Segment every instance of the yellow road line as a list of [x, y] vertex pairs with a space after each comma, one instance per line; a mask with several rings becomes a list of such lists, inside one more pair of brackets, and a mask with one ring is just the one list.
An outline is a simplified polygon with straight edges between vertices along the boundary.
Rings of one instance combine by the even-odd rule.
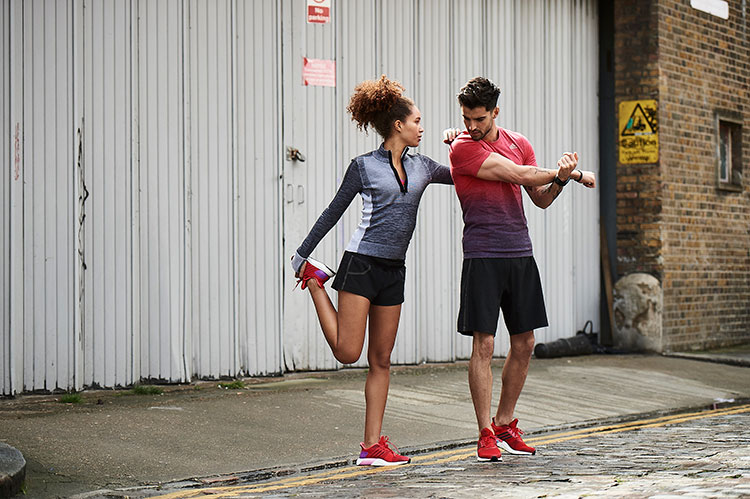
[[[750, 406], [744, 406], [730, 410], [724, 410], [717, 412], [706, 413], [702, 415], [696, 413], [677, 417], [673, 417], [666, 421], [655, 423], [649, 423], [645, 420], [637, 426], [631, 425], [627, 427], [599, 427], [594, 431], [587, 433], [560, 437], [561, 433], [548, 437], [539, 437], [527, 440], [528, 443], [534, 443], [537, 445], [545, 445], [567, 441], [627, 431], [664, 426], [692, 420], [746, 412], [750, 412]], [[458, 451], [452, 456], [424, 463], [420, 465], [430, 465], [437, 464], [464, 459], [473, 456], [475, 452], [474, 450], [468, 451], [463, 450]]]
[[[185, 499], [208, 496], [219, 497], [236, 497], [241, 494], [266, 492], [288, 488], [312, 485], [325, 481], [338, 480], [388, 471], [390, 467], [365, 468], [354, 466], [350, 466], [303, 477], [292, 477], [262, 484], [231, 486], [183, 490], [155, 497], [155, 499]], [[726, 415], [750, 412], [750, 404], [722, 409], [679, 414], [630, 422], [617, 425], [611, 425], [557, 433], [552, 435], [529, 438], [526, 442], [538, 445], [545, 445], [609, 434], [663, 426], [694, 420]], [[475, 455], [475, 449], [462, 448], [432, 453], [424, 456], [418, 456], [412, 459], [412, 466], [423, 466], [440, 464], [462, 460]]]

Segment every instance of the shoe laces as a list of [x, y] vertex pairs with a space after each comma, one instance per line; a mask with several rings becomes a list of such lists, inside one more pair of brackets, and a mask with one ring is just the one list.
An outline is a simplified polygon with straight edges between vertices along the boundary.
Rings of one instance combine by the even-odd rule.
[[[385, 453], [392, 455], [400, 455], [398, 448], [391, 442], [387, 436], [382, 436], [376, 445], [382, 449]], [[395, 450], [395, 453], [390, 447], [392, 446]]]
[[516, 424], [511, 423], [508, 427], [508, 431], [511, 435], [515, 437], [519, 437], [524, 434], [523, 430], [522, 430], [516, 426]]
[[[384, 436], [385, 437], [380, 437], [380, 441], [378, 443], [387, 449], [392, 454], [398, 454], [398, 447], [386, 437]], [[396, 449], [396, 453], [392, 450]], [[392, 446], [394, 448], [392, 449], [391, 448]]]
[[482, 447], [490, 447], [494, 445], [497, 445], [497, 438], [493, 435], [484, 435], [479, 437], [479, 446]]
[[294, 288], [295, 290], [301, 283], [302, 285], [302, 289], [307, 289], [305, 288], [309, 286], [309, 281], [314, 280], [317, 282], [320, 288], [324, 288], [323, 283], [320, 282], [320, 279], [314, 276], [303, 276], [298, 278], [297, 282]]

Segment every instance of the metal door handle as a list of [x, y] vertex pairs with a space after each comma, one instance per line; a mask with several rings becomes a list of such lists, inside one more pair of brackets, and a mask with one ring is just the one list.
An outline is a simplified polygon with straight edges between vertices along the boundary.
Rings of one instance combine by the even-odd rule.
[[292, 203], [293, 201], [294, 187], [292, 184], [287, 184], [286, 187], [286, 191], [285, 196], [287, 204], [288, 203]]
[[305, 162], [306, 158], [298, 149], [288, 146], [286, 152], [286, 157], [287, 161], [294, 161]]

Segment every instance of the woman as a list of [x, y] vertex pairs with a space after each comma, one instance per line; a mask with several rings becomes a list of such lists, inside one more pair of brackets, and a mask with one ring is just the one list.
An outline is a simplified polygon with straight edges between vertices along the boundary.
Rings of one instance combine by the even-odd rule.
[[[292, 265], [304, 289], [309, 289], [325, 337], [336, 359], [345, 364], [352, 364], [359, 359], [364, 343], [366, 325], [369, 317], [368, 372], [365, 388], [366, 409], [364, 439], [357, 465], [383, 466], [406, 464], [411, 460], [390, 449], [388, 438], [380, 435], [389, 386], [390, 358], [395, 341], [404, 296], [405, 256], [415, 226], [419, 200], [429, 183], [453, 184], [449, 168], [419, 154], [407, 154], [408, 147], [418, 147], [423, 131], [420, 112], [413, 101], [403, 96], [403, 86], [383, 76], [377, 81], [365, 81], [357, 86], [347, 108], [360, 130], [373, 127], [384, 141], [378, 149], [352, 159], [333, 201], [323, 212], [292, 259]], [[334, 307], [323, 285], [335, 272], [309, 257], [319, 242], [338, 221], [358, 193], [363, 199], [362, 218], [343, 256], [332, 287], [338, 291], [338, 312]]]

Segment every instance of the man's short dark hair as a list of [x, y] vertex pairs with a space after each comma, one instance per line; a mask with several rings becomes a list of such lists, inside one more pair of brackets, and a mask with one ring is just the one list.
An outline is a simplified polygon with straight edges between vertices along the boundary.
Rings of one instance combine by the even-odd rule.
[[493, 82], [486, 78], [482, 77], [475, 77], [467, 82], [460, 90], [457, 96], [460, 105], [470, 109], [474, 109], [481, 106], [488, 111], [493, 110], [497, 105], [497, 101], [500, 94], [500, 90]]

